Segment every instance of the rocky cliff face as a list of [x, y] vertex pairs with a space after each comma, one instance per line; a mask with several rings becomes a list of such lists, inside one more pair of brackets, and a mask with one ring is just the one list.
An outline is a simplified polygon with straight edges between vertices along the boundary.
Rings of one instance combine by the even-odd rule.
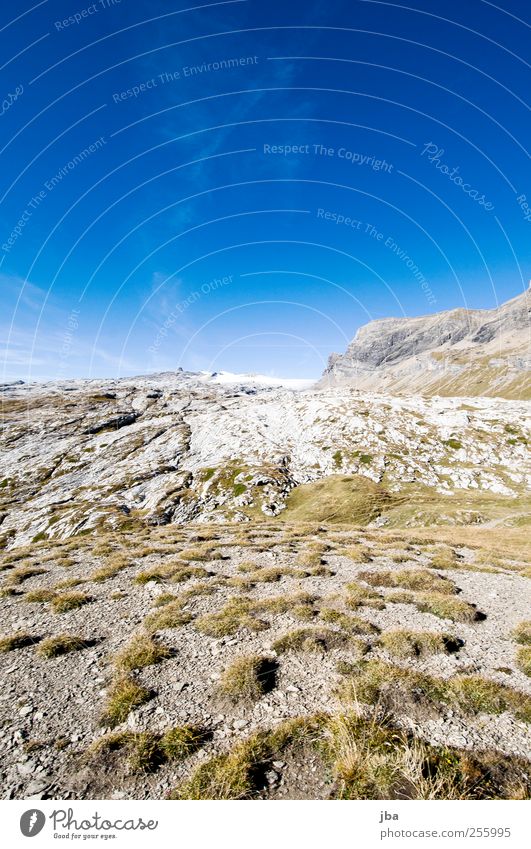
[[493, 310], [473, 310], [459, 309], [416, 318], [392, 318], [374, 321], [360, 328], [344, 354], [332, 354], [319, 385], [323, 387], [346, 385], [361, 389], [397, 393], [418, 393], [432, 395], [480, 395], [522, 399], [531, 397], [530, 364], [531, 323], [530, 318], [531, 296], [528, 291]]

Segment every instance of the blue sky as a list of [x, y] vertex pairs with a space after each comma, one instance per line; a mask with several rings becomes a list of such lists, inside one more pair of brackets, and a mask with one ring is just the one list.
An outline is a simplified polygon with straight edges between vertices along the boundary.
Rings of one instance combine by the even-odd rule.
[[372, 318], [423, 314], [459, 306], [490, 308], [528, 287], [531, 190], [529, 183], [529, 5], [526, 0], [473, 0], [455, 5], [440, 0], [293, 2], [250, 0], [212, 3], [141, 0], [46, 0], [38, 2], [5, 3], [1, 13], [0, 220], [1, 351], [4, 380], [128, 375], [176, 368], [242, 371], [301, 377], [319, 376], [331, 351], [343, 351], [359, 326]]

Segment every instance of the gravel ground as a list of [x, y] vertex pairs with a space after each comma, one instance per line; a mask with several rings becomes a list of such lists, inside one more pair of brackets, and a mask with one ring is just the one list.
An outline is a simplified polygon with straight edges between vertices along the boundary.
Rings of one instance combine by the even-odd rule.
[[[287, 718], [339, 711], [341, 707], [334, 693], [341, 677], [336, 670], [338, 660], [353, 661], [358, 657], [349, 645], [326, 652], [287, 652], [279, 656], [275, 687], [250, 707], [221, 703], [215, 692], [220, 673], [236, 656], [257, 653], [273, 657], [273, 641], [295, 628], [325, 626], [298, 620], [290, 613], [260, 615], [270, 627], [257, 633], [245, 628], [221, 638], [206, 636], [190, 624], [158, 632], [158, 639], [173, 652], [169, 659], [138, 671], [134, 677], [154, 693], [148, 702], [131, 713], [121, 729], [162, 732], [175, 725], [193, 724], [209, 730], [209, 743], [180, 764], [164, 764], [152, 774], [127, 774], [111, 760], [94, 769], [82, 757], [88, 746], [108, 730], [99, 721], [113, 670], [111, 660], [138, 630], [160, 592], [179, 594], [204, 580], [194, 578], [181, 584], [132, 581], [139, 572], [173, 558], [156, 554], [140, 557], [131, 549], [129, 565], [103, 582], [88, 582], [88, 575], [103, 562], [86, 545], [73, 555], [75, 564], [66, 569], [53, 559], [43, 561], [44, 573], [27, 579], [16, 588], [16, 594], [0, 597], [3, 636], [24, 630], [37, 640], [67, 632], [88, 642], [85, 649], [51, 659], [38, 655], [36, 644], [0, 654], [0, 673], [3, 684], [0, 699], [0, 770], [4, 798], [162, 798], [200, 763], [259, 729], [272, 728]], [[531, 681], [515, 665], [516, 644], [510, 635], [515, 625], [529, 617], [529, 578], [503, 569], [491, 573], [472, 570], [474, 554], [462, 548], [460, 568], [435, 573], [454, 581], [460, 598], [473, 603], [487, 618], [473, 623], [451, 622], [420, 611], [410, 604], [387, 603], [382, 611], [365, 606], [354, 612], [384, 631], [397, 628], [453, 634], [464, 643], [458, 652], [392, 662], [445, 678], [461, 672], [478, 674], [531, 695]], [[223, 547], [223, 558], [200, 563], [210, 574], [205, 581], [214, 591], [190, 598], [186, 610], [196, 617], [219, 611], [228, 598], [242, 594], [225, 579], [243, 575], [237, 565], [250, 560], [259, 567], [275, 566], [305, 569], [296, 562], [297, 552], [312, 542], [327, 543], [331, 548], [322, 556], [331, 576], [283, 577], [277, 582], [256, 584], [245, 593], [255, 600], [308, 592], [323, 598], [344, 594], [344, 585], [362, 571], [417, 569], [427, 567], [430, 558], [422, 548], [406, 553], [412, 559], [394, 562], [403, 545], [387, 543], [385, 550], [358, 531], [355, 538], [377, 548], [369, 563], [356, 563], [339, 552], [343, 546], [325, 533], [287, 544], [280, 530], [260, 540], [261, 551], [235, 544], [228, 536], [215, 541]], [[529, 726], [507, 713], [465, 718], [442, 706], [439, 716], [422, 719], [402, 716], [400, 722], [428, 741], [477, 750], [493, 748], [508, 755], [531, 756]], [[324, 798], [328, 790], [319, 758], [313, 753], [295, 764], [288, 757], [269, 780], [267, 798], [284, 798], [287, 785], [300, 788], [289, 793], [294, 798]], [[91, 602], [61, 615], [53, 612], [47, 603], [27, 603], [23, 595], [30, 590], [55, 587], [62, 580], [77, 578], [84, 582], [72, 590], [90, 593]], [[180, 531], [183, 542], [175, 546], [174, 561], [181, 548], [193, 546], [193, 531]], [[372, 641], [371, 657], [391, 658]]]

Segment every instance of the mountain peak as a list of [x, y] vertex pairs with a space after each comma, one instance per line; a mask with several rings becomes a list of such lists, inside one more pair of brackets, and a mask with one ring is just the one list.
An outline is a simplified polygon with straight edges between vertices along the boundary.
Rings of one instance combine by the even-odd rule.
[[356, 388], [395, 393], [414, 393], [432, 395], [485, 395], [514, 398], [531, 398], [531, 384], [529, 376], [530, 308], [531, 302], [530, 289], [495, 308], [484, 310], [462, 308], [416, 317], [399, 317], [379, 319], [360, 327], [344, 354], [332, 354], [319, 384], [321, 388], [347, 384]]

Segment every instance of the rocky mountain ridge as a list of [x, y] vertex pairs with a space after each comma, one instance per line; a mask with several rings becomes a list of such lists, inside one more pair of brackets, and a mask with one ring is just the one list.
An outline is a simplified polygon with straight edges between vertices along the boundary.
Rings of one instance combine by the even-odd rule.
[[414, 318], [390, 318], [373, 321], [360, 328], [344, 354], [332, 354], [319, 386], [324, 387], [347, 385], [360, 389], [381, 392], [452, 396], [460, 395], [531, 399], [531, 346], [531, 289], [492, 310], [470, 310], [462, 308]]

